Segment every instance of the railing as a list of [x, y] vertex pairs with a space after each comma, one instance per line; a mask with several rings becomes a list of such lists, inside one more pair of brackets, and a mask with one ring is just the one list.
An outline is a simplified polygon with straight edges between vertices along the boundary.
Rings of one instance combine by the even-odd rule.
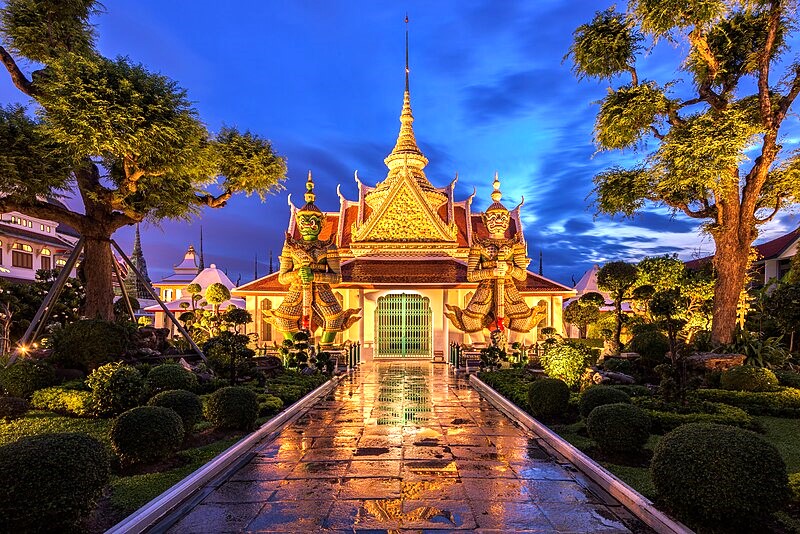
[[[449, 347], [448, 364], [457, 368], [464, 368], [476, 360], [480, 360], [480, 347], [468, 346], [455, 342], [450, 342]], [[509, 348], [507, 352], [510, 363], [518, 363], [530, 361], [532, 357], [538, 359], [541, 354], [542, 348], [537, 342], [531, 345], [521, 345], [517, 349]]]

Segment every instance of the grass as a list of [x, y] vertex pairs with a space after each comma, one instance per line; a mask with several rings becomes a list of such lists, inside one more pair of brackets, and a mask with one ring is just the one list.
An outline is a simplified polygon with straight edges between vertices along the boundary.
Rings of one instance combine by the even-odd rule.
[[794, 419], [766, 416], [756, 418], [766, 430], [765, 438], [777, 448], [786, 463], [788, 473], [800, 472], [800, 419]]
[[24, 437], [50, 433], [77, 432], [89, 434], [104, 443], [110, 448], [110, 442], [108, 436], [108, 432], [112, 423], [112, 419], [83, 418], [69, 417], [46, 411], [30, 411], [26, 416], [20, 419], [8, 422], [0, 421], [0, 445], [8, 444]]
[[189, 462], [180, 467], [163, 472], [142, 474], [124, 477], [113, 477], [111, 483], [111, 504], [114, 509], [124, 515], [128, 515], [168, 489], [199, 468], [239, 440], [241, 435], [233, 438], [222, 440], [200, 447], [182, 451], [177, 454], [178, 458]]

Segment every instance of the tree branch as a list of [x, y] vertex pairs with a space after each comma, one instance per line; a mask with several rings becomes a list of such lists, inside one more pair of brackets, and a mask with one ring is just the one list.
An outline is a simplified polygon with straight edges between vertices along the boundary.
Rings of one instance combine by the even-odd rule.
[[650, 128], [653, 133], [654, 137], [655, 137], [660, 140], [664, 140], [664, 134], [658, 131], [656, 127], [651, 125]]
[[776, 37], [780, 22], [781, 1], [772, 0], [770, 9], [767, 35], [763, 49], [759, 55], [758, 60], [759, 70], [757, 83], [758, 85], [759, 103], [763, 124], [766, 130], [772, 130], [775, 126], [769, 84], [770, 62], [775, 43]]
[[26, 78], [26, 77], [19, 68], [15, 60], [7, 51], [4, 47], [0, 46], [0, 59], [8, 71], [15, 86], [23, 93], [33, 98], [37, 97], [37, 92], [32, 82]]
[[787, 94], [780, 99], [777, 111], [776, 111], [774, 119], [774, 124], [779, 127], [788, 112], [788, 110], [800, 92], [800, 66], [795, 66], [795, 75], [790, 85], [790, 88]]
[[670, 201], [665, 201], [666, 204], [673, 208], [678, 209], [685, 213], [688, 216], [692, 218], [699, 219], [714, 218], [716, 215], [716, 206], [709, 206], [706, 198], [703, 203], [705, 208], [695, 211], [691, 210], [688, 204], [684, 202]]
[[632, 81], [632, 86], [638, 86], [638, 74], [634, 66], [629, 66], [628, 69], [631, 75]]
[[762, 219], [754, 217], [756, 224], [762, 224], [768, 222], [774, 218], [778, 213], [782, 205], [782, 200], [781, 196], [778, 196], [774, 207], [772, 213], [768, 216]]
[[210, 194], [200, 195], [195, 195], [195, 202], [201, 205], [208, 206], [212, 208], [216, 208], [225, 207], [227, 200], [231, 198], [233, 191], [228, 188], [225, 192], [217, 196], [214, 196]]
[[17, 211], [35, 217], [64, 223], [73, 227], [80, 232], [83, 232], [83, 228], [86, 221], [85, 216], [62, 207], [42, 200], [21, 199], [13, 196], [0, 197], [0, 211], [4, 212], [13, 211]]

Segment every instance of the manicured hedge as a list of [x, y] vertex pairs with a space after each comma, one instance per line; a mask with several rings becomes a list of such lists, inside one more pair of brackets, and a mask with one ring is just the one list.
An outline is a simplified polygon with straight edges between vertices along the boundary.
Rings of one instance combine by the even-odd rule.
[[586, 423], [588, 433], [602, 451], [613, 454], [641, 452], [649, 437], [649, 431], [651, 424], [650, 418], [645, 411], [629, 403], [604, 404], [596, 407], [589, 413]]
[[709, 401], [723, 403], [738, 407], [752, 415], [768, 415], [784, 417], [800, 418], [800, 389], [792, 388], [782, 388], [777, 391], [771, 392], [758, 392], [730, 391], [718, 389], [704, 389], [698, 390], [694, 393], [698, 398]]
[[704, 402], [699, 405], [692, 405], [680, 411], [680, 407], [668, 405], [657, 399], [642, 397], [632, 399], [634, 404], [646, 410], [652, 421], [651, 432], [655, 434], [663, 434], [679, 426], [690, 423], [711, 423], [734, 426], [751, 430], [761, 430], [760, 426], [755, 419], [742, 409], [722, 403]]
[[528, 410], [528, 389], [531, 383], [531, 378], [526, 374], [524, 370], [508, 369], [509, 370], [487, 371], [481, 371], [478, 375], [479, 378], [499, 393], [524, 410]]
[[781, 386], [785, 386], [800, 389], [800, 373], [796, 372], [788, 371], [776, 370], [775, 374], [778, 379]]
[[144, 389], [144, 382], [139, 371], [132, 366], [119, 362], [104, 364], [94, 370], [87, 379], [86, 383], [91, 388], [97, 413], [102, 416], [113, 416], [139, 405]]
[[733, 367], [722, 372], [720, 379], [720, 385], [722, 389], [734, 391], [763, 392], [774, 391], [778, 386], [778, 379], [772, 371], [766, 368], [742, 365]]
[[252, 430], [258, 415], [259, 407], [256, 393], [245, 387], [230, 386], [220, 389], [209, 396], [204, 407], [204, 415], [215, 428], [225, 429]]
[[547, 419], [564, 415], [567, 411], [569, 407], [570, 394], [569, 387], [564, 381], [556, 378], [542, 378], [532, 382], [529, 387], [528, 392], [528, 405], [531, 413], [534, 417]]
[[55, 372], [52, 366], [45, 362], [33, 360], [20, 359], [10, 366], [6, 367], [0, 363], [0, 390], [4, 390], [10, 396], [29, 399], [36, 390], [53, 385], [55, 382]]
[[155, 367], [149, 370], [145, 381], [147, 389], [149, 395], [154, 395], [163, 391], [174, 390], [185, 390], [190, 391], [194, 390], [197, 385], [197, 379], [196, 375], [179, 364], [173, 363], [167, 363]]
[[788, 494], [786, 466], [777, 449], [761, 437], [751, 432], [728, 426], [709, 424], [689, 424], [680, 427], [664, 436], [655, 449], [651, 467], [652, 478], [660, 498], [678, 518], [696, 525], [705, 525], [717, 528], [721, 526], [733, 527], [735, 531], [750, 531], [748, 527], [754, 526], [780, 508]]
[[95, 415], [94, 397], [90, 391], [71, 389], [57, 386], [38, 390], [34, 393], [31, 399], [31, 406], [37, 409], [47, 410], [62, 414], [79, 416], [83, 417]]
[[161, 392], [153, 397], [148, 401], [148, 405], [153, 406], [158, 406], [174, 410], [180, 417], [183, 424], [184, 430], [187, 435], [191, 433], [196, 423], [202, 418], [203, 412], [203, 407], [199, 397], [195, 394], [189, 391], [183, 390], [171, 390]]
[[9, 421], [18, 419], [24, 415], [30, 409], [30, 405], [27, 400], [16, 397], [0, 397], [0, 421]]
[[80, 527], [81, 520], [91, 512], [110, 476], [109, 457], [106, 447], [97, 440], [85, 434], [68, 433], [64, 434], [46, 434], [24, 438], [0, 448], [0, 532], [69, 532], [85, 530]]
[[605, 386], [597, 385], [588, 388], [581, 393], [580, 398], [580, 413], [583, 418], [587, 418], [594, 408], [602, 405], [618, 403], [631, 403], [630, 396], [623, 391]]
[[170, 457], [182, 444], [184, 437], [184, 430], [181, 418], [173, 409], [155, 406], [141, 406], [127, 411], [119, 415], [114, 422], [110, 430], [110, 437], [113, 449], [124, 463], [130, 464], [154, 461]]

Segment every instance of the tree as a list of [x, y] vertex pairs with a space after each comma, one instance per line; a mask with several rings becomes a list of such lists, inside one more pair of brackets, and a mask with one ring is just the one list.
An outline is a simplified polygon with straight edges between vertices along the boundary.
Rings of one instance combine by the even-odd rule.
[[600, 289], [608, 292], [614, 303], [615, 313], [614, 351], [618, 352], [621, 346], [621, 333], [624, 320], [622, 309], [622, 303], [626, 300], [633, 298], [633, 290], [638, 279], [638, 270], [636, 265], [620, 261], [606, 263], [597, 273], [597, 282]]
[[213, 306], [213, 310], [215, 315], [219, 316], [219, 309], [221, 303], [231, 298], [230, 290], [224, 285], [221, 283], [217, 282], [207, 286], [205, 293], [205, 298], [207, 302]]
[[585, 338], [588, 325], [597, 321], [600, 315], [599, 306], [595, 303], [589, 300], [577, 299], [569, 304], [564, 310], [563, 315], [564, 320], [571, 324], [575, 325], [579, 330], [579, 338]]
[[[703, 221], [716, 246], [714, 261], [716, 272], [712, 333], [713, 341], [727, 344], [733, 340], [737, 304], [744, 285], [749, 250], [760, 225], [772, 219], [787, 203], [794, 202], [800, 192], [800, 162], [777, 142], [780, 130], [800, 90], [800, 65], [780, 62], [788, 51], [787, 36], [792, 27], [794, 3], [777, 0], [746, 1], [742, 0], [630, 0], [627, 14], [609, 10], [597, 13], [592, 21], [577, 28], [570, 51], [577, 78], [607, 79], [615, 85], [602, 100], [595, 124], [595, 140], [600, 149], [645, 149], [647, 156], [631, 168], [613, 167], [594, 177], [598, 212], [631, 216], [650, 200]], [[636, 66], [642, 52], [649, 49], [664, 40], [689, 53], [675, 69], [686, 71], [686, 77], [666, 81], [642, 80]]]
[[[274, 152], [269, 142], [253, 134], [226, 127], [212, 136], [200, 120], [185, 90], [167, 77], [153, 73], [126, 58], [106, 59], [94, 48], [95, 32], [90, 20], [100, 6], [93, 0], [7, 0], [0, 12], [0, 58], [16, 87], [34, 103], [35, 119], [19, 106], [0, 108], [0, 211], [14, 210], [68, 224], [78, 230], [85, 240], [83, 268], [86, 281], [86, 317], [113, 318], [111, 235], [120, 227], [145, 220], [186, 219], [197, 213], [202, 206], [221, 208], [234, 193], [258, 194], [262, 198], [279, 188], [286, 172], [285, 161]], [[83, 214], [47, 200], [70, 191], [84, 202]], [[35, 70], [26, 76], [18, 60], [34, 65]]]

